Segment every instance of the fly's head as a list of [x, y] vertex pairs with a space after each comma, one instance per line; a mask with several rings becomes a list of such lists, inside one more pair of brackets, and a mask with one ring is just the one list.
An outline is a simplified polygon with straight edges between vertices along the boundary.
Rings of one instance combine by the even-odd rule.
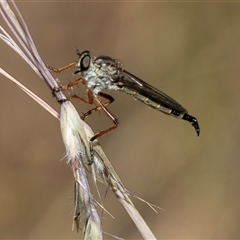
[[78, 69], [75, 73], [76, 74], [80, 74], [82, 78], [86, 81], [87, 85], [87, 88], [91, 89], [96, 96], [99, 92], [100, 92], [105, 89], [113, 89], [117, 90], [117, 86], [115, 82], [117, 81], [119, 75], [122, 70], [121, 65], [118, 61], [107, 56], [102, 56], [96, 57], [92, 55], [89, 51], [85, 51], [81, 53], [77, 52], [78, 56], [79, 56], [79, 60], [77, 65]]
[[92, 68], [91, 66], [93, 65], [94, 58], [89, 51], [85, 51], [81, 53], [77, 50], [77, 54], [79, 57], [79, 59], [77, 64], [78, 70], [73, 74], [80, 74], [83, 78], [88, 76]]

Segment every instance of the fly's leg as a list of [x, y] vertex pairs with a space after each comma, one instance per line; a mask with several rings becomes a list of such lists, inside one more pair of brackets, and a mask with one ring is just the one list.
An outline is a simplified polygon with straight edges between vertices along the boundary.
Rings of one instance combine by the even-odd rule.
[[111, 96], [107, 94], [103, 93], [100, 93], [97, 95], [108, 100], [106, 103], [102, 103], [100, 99], [96, 96], [94, 96], [92, 91], [90, 90], [88, 90], [88, 95], [87, 93], [88, 99], [89, 100], [84, 100], [84, 99], [76, 95], [74, 95], [71, 97], [86, 104], [91, 105], [93, 104], [93, 100], [94, 100], [100, 105], [96, 107], [83, 114], [81, 117], [82, 120], [84, 120], [92, 114], [102, 109], [113, 122], [115, 124], [114, 126], [109, 128], [110, 130], [107, 129], [96, 134], [91, 138], [91, 141], [93, 141], [97, 138], [110, 131], [117, 127], [118, 123], [117, 119], [107, 110], [106, 106], [110, 105], [114, 100], [115, 99]]
[[[72, 62], [60, 68], [55, 68], [48, 65], [45, 66], [48, 68], [49, 72], [50, 71], [57, 73], [59, 73], [66, 70], [67, 69], [71, 68], [71, 67], [76, 65], [77, 63], [77, 61], [73, 61], [75, 62]], [[63, 86], [59, 86], [58, 88], [53, 88], [52, 91], [52, 95], [55, 96], [56, 94], [56, 92], [58, 92], [62, 90], [66, 90], [66, 89], [71, 87], [71, 86], [67, 87]], [[78, 81], [80, 80], [78, 80], [74, 81], [74, 82], [67, 85], [67, 86], [72, 84], [72, 86], [76, 84], [78, 84]]]
[[[96, 139], [113, 130], [117, 127], [119, 123], [117, 119], [109, 112], [105, 106], [105, 105], [109, 105], [110, 103], [114, 101], [114, 99], [110, 96], [106, 94], [100, 93], [102, 94], [97, 94], [102, 97], [103, 97], [104, 94], [104, 98], [108, 98], [111, 102], [108, 102], [104, 104], [95, 96], [95, 101], [101, 106], [95, 107], [97, 108], [91, 109], [94, 111], [90, 113], [90, 114], [97, 111], [101, 109], [106, 113], [109, 118], [113, 121], [114, 125], [114, 126], [111, 127], [96, 134], [91, 138], [89, 144], [91, 160], [89, 163], [90, 164], [92, 164], [94, 160], [93, 142]], [[90, 109], [89, 113], [91, 111]], [[89, 114], [87, 115], [88, 117], [89, 115]]]
[[[80, 78], [81, 79], [78, 79], [66, 85], [59, 85], [59, 87], [55, 88], [52, 89], [52, 95], [55, 96], [55, 93], [63, 90], [67, 90], [75, 85], [78, 85], [76, 84], [81, 83], [85, 85], [86, 84], [85, 80], [84, 80]], [[76, 95], [72, 95], [74, 96], [71, 96], [71, 98], [75, 98], [86, 104], [93, 104], [91, 103], [90, 103], [87, 101], [81, 98]]]
[[77, 61], [73, 61], [75, 62], [72, 62], [60, 68], [55, 68], [48, 65], [46, 65], [49, 71], [56, 72], [54, 73], [59, 73], [67, 69], [71, 68], [71, 67], [76, 65], [77, 63]]
[[[87, 112], [81, 117], [83, 120], [87, 117], [96, 112], [102, 109], [113, 122], [114, 124], [113, 126], [104, 130], [99, 132], [93, 136], [90, 140], [89, 144], [91, 160], [89, 163], [89, 165], [93, 163], [94, 159], [93, 142], [96, 139], [113, 130], [117, 127], [119, 123], [118, 121], [113, 114], [110, 113], [106, 107], [107, 106], [111, 104], [114, 100], [115, 99], [111, 96], [101, 92], [97, 95], [108, 100], [108, 102], [104, 103], [102, 103], [100, 99], [96, 96], [93, 96], [95, 101], [100, 105], [96, 107]], [[92, 91], [91, 92], [92, 94]]]
[[61, 87], [63, 90], [67, 90], [72, 87], [80, 83], [84, 85], [86, 85], [86, 81], [84, 79], [78, 78], [80, 79], [74, 80], [74, 81], [69, 83], [69, 84], [61, 86]]
[[[91, 138], [91, 141], [93, 141], [98, 138], [114, 129], [118, 126], [119, 122], [118, 121], [113, 114], [112, 115], [106, 107], [106, 106], [110, 105], [114, 100], [115, 99], [111, 96], [100, 92], [98, 95], [98, 96], [94, 96], [94, 100], [99, 104], [99, 106], [89, 111], [82, 116], [82, 118], [83, 120], [90, 115], [95, 112], [102, 109], [113, 122], [114, 124], [115, 125], [111, 127], [96, 134]], [[103, 98], [104, 98], [108, 100], [108, 102], [104, 103], [100, 102], [102, 101], [97, 97], [99, 96]]]
[[[107, 102], [103, 104], [104, 106], [105, 107], [109, 105], [113, 102], [114, 102], [114, 98], [111, 96], [107, 94], [103, 93], [99, 92], [101, 93], [98, 93], [98, 97], [99, 96], [108, 100]], [[92, 114], [100, 110], [103, 110], [101, 106], [98, 106], [94, 108], [85, 113], [81, 116], [82, 120], [86, 120], [84, 119], [88, 117]], [[95, 99], [97, 98], [96, 96]], [[100, 101], [99, 98], [98, 100]], [[112, 118], [111, 119], [112, 121]]]

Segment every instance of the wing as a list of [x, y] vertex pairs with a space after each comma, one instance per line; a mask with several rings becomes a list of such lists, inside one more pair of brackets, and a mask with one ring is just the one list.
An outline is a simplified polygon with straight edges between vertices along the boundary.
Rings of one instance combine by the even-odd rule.
[[183, 115], [187, 113], [187, 110], [184, 108], [176, 101], [164, 93], [157, 89], [125, 70], [123, 70], [120, 74], [118, 79], [117, 84], [121, 91], [133, 96], [133, 97], [158, 110], [164, 113], [178, 117], [182, 118]]

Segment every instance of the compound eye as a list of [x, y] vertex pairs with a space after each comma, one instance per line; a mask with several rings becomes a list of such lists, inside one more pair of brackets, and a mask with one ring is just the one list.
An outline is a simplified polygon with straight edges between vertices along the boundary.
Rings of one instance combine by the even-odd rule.
[[90, 56], [87, 52], [85, 55], [83, 55], [80, 61], [80, 67], [81, 71], [85, 71], [88, 70], [88, 69], [90, 65], [90, 59], [91, 61]]

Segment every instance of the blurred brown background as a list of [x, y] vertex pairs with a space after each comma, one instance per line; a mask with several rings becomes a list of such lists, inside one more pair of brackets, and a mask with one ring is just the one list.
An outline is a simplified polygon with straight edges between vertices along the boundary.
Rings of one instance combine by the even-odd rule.
[[[108, 108], [121, 120], [118, 129], [99, 139], [102, 146], [125, 185], [131, 191], [144, 199], [165, 209], [156, 214], [146, 205], [134, 199], [136, 205], [157, 238], [240, 238], [239, 222], [240, 218], [240, 161], [239, 157], [240, 131], [239, 87], [240, 83], [240, 3], [179, 3], [147, 2], [143, 3], [131, 2], [120, 3], [114, 2], [57, 2], [19, 2], [18, 5], [28, 25], [40, 53], [46, 63], [58, 67], [77, 59], [76, 51], [90, 50], [96, 55], [104, 54], [121, 60], [126, 69], [171, 96], [188, 109], [190, 114], [198, 118], [202, 133], [198, 139], [190, 123], [166, 116], [121, 93], [111, 92], [116, 101]], [[64, 149], [57, 120], [40, 107], [25, 94], [0, 75], [1, 82], [0, 153], [0, 238], [27, 239], [39, 238], [56, 239], [79, 239], [82, 235], [71, 230], [73, 209], [73, 177], [69, 166], [63, 161]], [[1, 41], [1, 66], [58, 110], [59, 106], [47, 87], [25, 63]], [[103, 214], [103, 225], [106, 232], [128, 239], [137, 239], [141, 237], [130, 219], [110, 191], [105, 200], [105, 206], [116, 218]], [[97, 113], [86, 120], [96, 131], [112, 124], [104, 113]], [[86, 106], [76, 103], [80, 113], [88, 110]], [[66, 81], [72, 80], [72, 73], [68, 71]], [[100, 187], [102, 194], [106, 190]]]

